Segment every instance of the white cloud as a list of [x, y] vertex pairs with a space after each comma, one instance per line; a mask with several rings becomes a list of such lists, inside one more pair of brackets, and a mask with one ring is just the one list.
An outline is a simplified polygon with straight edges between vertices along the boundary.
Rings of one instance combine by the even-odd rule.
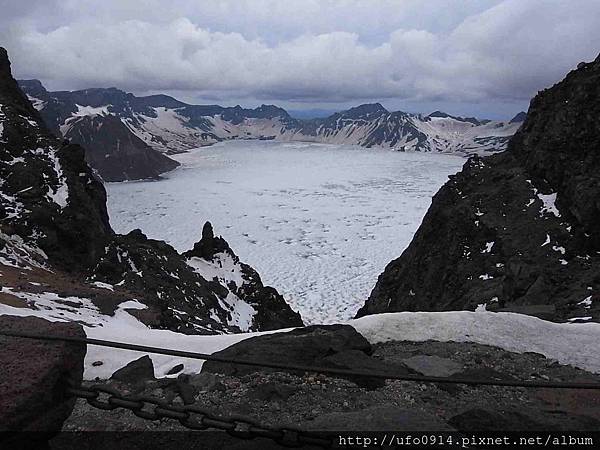
[[332, 102], [366, 99], [401, 99], [413, 101], [478, 102], [527, 100], [538, 90], [557, 81], [580, 61], [593, 59], [600, 49], [600, 2], [593, 0], [546, 0], [466, 1], [450, 8], [447, 2], [332, 0], [277, 1], [265, 0], [242, 2], [206, 0], [200, 12], [196, 2], [173, 0], [168, 5], [163, 1], [107, 2], [95, 4], [93, 14], [88, 3], [69, 1], [56, 3], [59, 12], [43, 17], [49, 5], [37, 2], [30, 16], [22, 8], [14, 13], [14, 19], [0, 35], [12, 56], [14, 71], [21, 77], [37, 77], [53, 86], [72, 88], [112, 85], [137, 92], [152, 90], [181, 91], [212, 98], [245, 98]]

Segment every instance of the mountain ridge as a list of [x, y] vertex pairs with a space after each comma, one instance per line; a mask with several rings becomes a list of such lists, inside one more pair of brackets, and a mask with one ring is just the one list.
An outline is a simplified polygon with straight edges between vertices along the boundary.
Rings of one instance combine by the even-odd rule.
[[379, 103], [364, 104], [317, 119], [295, 119], [286, 110], [275, 105], [263, 105], [250, 109], [239, 106], [227, 107], [216, 105], [192, 105], [165, 95], [138, 97], [115, 88], [97, 88], [74, 91], [47, 92], [38, 80], [22, 80], [21, 86], [49, 125], [54, 131], [65, 135], [66, 123], [81, 119], [83, 115], [116, 115], [130, 131], [152, 149], [168, 155], [232, 139], [260, 139], [358, 145], [368, 148], [379, 147], [402, 151], [458, 152], [464, 154], [496, 152], [504, 150], [508, 139], [520, 126], [520, 116], [510, 121], [492, 121], [454, 116], [437, 111], [427, 116], [399, 111], [389, 111]]

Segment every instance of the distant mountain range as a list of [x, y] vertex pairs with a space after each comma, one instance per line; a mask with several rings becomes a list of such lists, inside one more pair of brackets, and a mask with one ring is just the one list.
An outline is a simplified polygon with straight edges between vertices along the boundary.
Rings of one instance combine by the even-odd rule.
[[178, 163], [164, 155], [177, 153], [231, 139], [256, 139], [290, 141], [304, 141], [389, 148], [401, 151], [425, 151], [458, 152], [466, 154], [504, 151], [509, 138], [517, 131], [526, 114], [521, 112], [510, 121], [493, 121], [453, 116], [439, 111], [426, 116], [399, 111], [391, 112], [378, 103], [361, 105], [323, 118], [306, 120], [293, 118], [285, 109], [272, 105], [263, 105], [254, 109], [213, 105], [191, 105], [165, 95], [138, 97], [115, 88], [99, 88], [76, 91], [48, 92], [39, 80], [22, 80], [18, 83], [48, 126], [56, 135], [85, 146], [87, 160], [106, 181], [153, 178], [176, 167]]

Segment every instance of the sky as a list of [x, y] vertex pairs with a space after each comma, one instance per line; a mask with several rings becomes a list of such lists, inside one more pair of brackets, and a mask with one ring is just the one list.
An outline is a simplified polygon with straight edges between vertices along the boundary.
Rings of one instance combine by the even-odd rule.
[[50, 91], [114, 86], [135, 94], [166, 93], [191, 103], [216, 103], [228, 106], [239, 104], [250, 108], [268, 102], [293, 110], [337, 110], [368, 102], [379, 102], [391, 110], [428, 113], [438, 109], [451, 113], [493, 119], [508, 118], [527, 107], [534, 93], [561, 80], [578, 62], [594, 60], [600, 51], [600, 0], [173, 0], [30, 0], [24, 1], [0, 0], [0, 45], [8, 49], [15, 77], [40, 79]]

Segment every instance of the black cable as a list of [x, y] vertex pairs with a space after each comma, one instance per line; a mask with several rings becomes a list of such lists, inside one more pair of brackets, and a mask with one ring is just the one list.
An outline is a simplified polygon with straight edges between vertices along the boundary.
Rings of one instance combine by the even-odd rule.
[[403, 381], [445, 383], [455, 384], [537, 388], [600, 389], [600, 383], [539, 382], [535, 381], [482, 380], [464, 378], [454, 378], [411, 375], [399, 375], [344, 369], [287, 364], [268, 362], [242, 360], [211, 355], [207, 354], [118, 342], [98, 339], [40, 334], [24, 332], [4, 331], [0, 330], [0, 335], [11, 337], [35, 339], [50, 341], [59, 341], [79, 343], [158, 354], [225, 363], [294, 371], [311, 372], [348, 377], [362, 377]]

